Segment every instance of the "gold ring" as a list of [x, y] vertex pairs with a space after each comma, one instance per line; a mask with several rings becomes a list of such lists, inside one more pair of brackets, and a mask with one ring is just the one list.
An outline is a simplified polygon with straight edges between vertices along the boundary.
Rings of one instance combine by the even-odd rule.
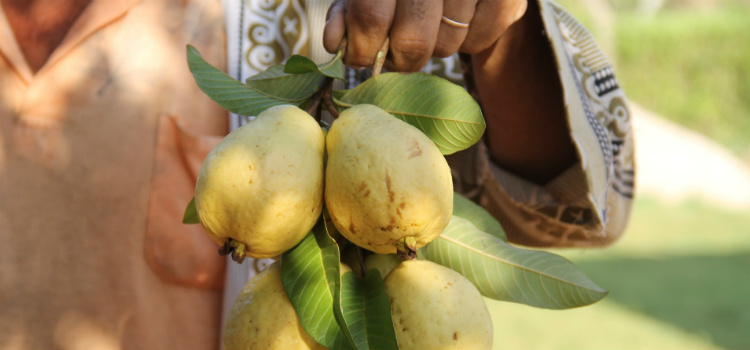
[[461, 28], [464, 29], [469, 27], [469, 24], [467, 23], [458, 22], [454, 20], [448, 18], [444, 16], [442, 16], [442, 21], [450, 26], [457, 28]]

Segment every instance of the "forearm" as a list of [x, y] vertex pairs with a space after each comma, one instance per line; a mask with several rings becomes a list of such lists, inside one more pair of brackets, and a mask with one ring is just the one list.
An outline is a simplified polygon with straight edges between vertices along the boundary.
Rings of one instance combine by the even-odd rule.
[[577, 162], [578, 156], [567, 125], [564, 108], [562, 90], [555, 61], [541, 22], [538, 6], [535, 1], [530, 1], [525, 15], [508, 30], [491, 48], [472, 56], [475, 80], [487, 125], [486, 141], [492, 158], [501, 168], [534, 182], [544, 184]]

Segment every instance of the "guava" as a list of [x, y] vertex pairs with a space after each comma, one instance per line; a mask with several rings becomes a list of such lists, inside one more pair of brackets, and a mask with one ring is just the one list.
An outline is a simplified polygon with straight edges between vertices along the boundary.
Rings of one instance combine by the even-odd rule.
[[395, 267], [401, 263], [401, 260], [394, 254], [380, 254], [376, 253], [368, 256], [365, 259], [364, 263], [365, 267], [368, 271], [372, 269], [378, 270], [382, 278], [385, 278]]
[[320, 216], [323, 204], [323, 186], [325, 142], [325, 134], [314, 119], [304, 111], [293, 105], [283, 105], [269, 108], [245, 125], [231, 132], [210, 152], [204, 161], [197, 180], [195, 195], [195, 204], [200, 221], [226, 254], [233, 251], [233, 259], [240, 261], [246, 255], [256, 258], [275, 257], [299, 243], [312, 228]]
[[252, 349], [283, 350], [291, 349], [300, 350], [312, 349], [319, 350], [326, 349], [322, 345], [316, 342], [302, 327], [296, 312], [285, 292], [282, 282], [280, 265], [278, 261], [251, 279], [235, 300], [225, 323], [223, 338], [224, 350], [248, 350]]
[[377, 106], [364, 104], [354, 106], [344, 111], [332, 124], [326, 138], [328, 157], [326, 168], [325, 202], [334, 224], [344, 237], [359, 246], [377, 253], [387, 254], [406, 251], [413, 252], [439, 235], [447, 225], [452, 215], [453, 189], [450, 169], [445, 158], [431, 139], [418, 129], [390, 114]]
[[451, 269], [426, 260], [408, 260], [401, 263], [390, 272], [384, 281], [386, 291], [391, 303], [391, 312], [397, 340], [400, 350], [448, 349], [455, 350], [490, 350], [493, 344], [493, 329], [491, 317], [484, 300], [475, 286], [463, 276]]

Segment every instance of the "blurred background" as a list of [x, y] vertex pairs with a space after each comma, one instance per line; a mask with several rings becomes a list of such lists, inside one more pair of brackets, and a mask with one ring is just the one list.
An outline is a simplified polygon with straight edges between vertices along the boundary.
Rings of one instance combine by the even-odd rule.
[[556, 0], [590, 29], [613, 63], [619, 80], [630, 100], [636, 139], [637, 194], [629, 228], [620, 241], [605, 249], [575, 249], [553, 251], [573, 261], [595, 282], [611, 292], [604, 300], [588, 307], [558, 311], [538, 309], [518, 304], [488, 301], [494, 320], [496, 349], [609, 349], [680, 349], [707, 349], [750, 350], [750, 0]]

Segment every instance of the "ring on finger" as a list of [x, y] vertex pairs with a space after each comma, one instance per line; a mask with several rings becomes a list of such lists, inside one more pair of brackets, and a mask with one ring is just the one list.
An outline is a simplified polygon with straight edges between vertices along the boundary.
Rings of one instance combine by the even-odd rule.
[[469, 27], [468, 23], [459, 22], [446, 17], [447, 16], [442, 16], [442, 17], [441, 21], [445, 23], [450, 26], [457, 28], [461, 28], [464, 29]]

